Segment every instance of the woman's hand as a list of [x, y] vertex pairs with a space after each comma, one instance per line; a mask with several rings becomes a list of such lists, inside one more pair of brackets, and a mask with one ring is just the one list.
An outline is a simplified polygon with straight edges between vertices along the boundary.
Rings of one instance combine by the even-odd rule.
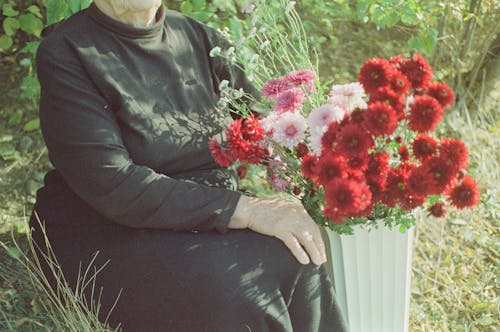
[[238, 203], [234, 214], [229, 224], [229, 228], [248, 228], [254, 231], [265, 235], [277, 237], [288, 247], [300, 263], [307, 264], [311, 261], [318, 266], [326, 261], [325, 247], [318, 226], [307, 213], [303, 206], [298, 202], [289, 201], [284, 199], [259, 199], [246, 196], [243, 195]]

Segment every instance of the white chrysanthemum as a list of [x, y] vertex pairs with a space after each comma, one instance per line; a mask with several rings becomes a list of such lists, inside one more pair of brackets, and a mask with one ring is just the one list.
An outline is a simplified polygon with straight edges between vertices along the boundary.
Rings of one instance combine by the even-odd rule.
[[304, 139], [305, 133], [307, 126], [305, 119], [299, 112], [287, 112], [281, 114], [272, 125], [272, 133], [273, 139], [282, 145], [291, 149], [293, 148]]
[[278, 119], [280, 116], [281, 115], [277, 112], [273, 111], [274, 112], [270, 112], [267, 116], [263, 118], [259, 121], [261, 126], [266, 132], [270, 132], [272, 130], [275, 123]]
[[322, 145], [322, 137], [326, 131], [326, 129], [322, 128], [318, 128], [315, 130], [311, 130], [310, 137], [309, 136], [310, 142], [310, 147], [312, 151], [316, 156], [320, 156], [321, 155]]
[[361, 108], [363, 109], [367, 107], [367, 105], [364, 99], [366, 96], [363, 88], [360, 83], [356, 82], [357, 83], [352, 83], [340, 85], [333, 85], [330, 92], [330, 98], [328, 103], [338, 106], [350, 112], [357, 108]]
[[329, 123], [334, 122], [338, 122], [342, 120], [346, 114], [345, 110], [335, 105], [330, 104], [326, 104], [314, 109], [313, 109], [309, 115], [307, 120], [310, 130], [323, 129], [327, 128]]

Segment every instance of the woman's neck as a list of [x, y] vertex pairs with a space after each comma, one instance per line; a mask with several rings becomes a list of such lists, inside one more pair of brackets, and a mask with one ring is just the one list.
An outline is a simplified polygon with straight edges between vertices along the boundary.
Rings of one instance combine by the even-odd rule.
[[95, 5], [105, 14], [116, 20], [129, 25], [142, 28], [147, 27], [154, 23], [158, 9], [161, 5], [161, 1], [144, 1], [142, 4], [134, 6], [135, 1], [125, 0], [118, 1], [114, 0], [94, 0]]

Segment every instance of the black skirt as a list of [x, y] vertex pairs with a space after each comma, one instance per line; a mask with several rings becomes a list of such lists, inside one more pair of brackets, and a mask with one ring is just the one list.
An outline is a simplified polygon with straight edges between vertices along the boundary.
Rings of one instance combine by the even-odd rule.
[[[116, 306], [111, 313], [109, 322], [112, 327], [121, 326], [124, 331], [219, 331], [223, 332], [254, 331], [347, 331], [346, 325], [337, 305], [333, 289], [325, 266], [300, 265], [280, 240], [247, 230], [231, 230], [225, 234], [214, 232], [177, 232], [165, 230], [144, 230], [129, 228], [110, 222], [90, 210], [69, 193], [45, 187], [39, 190], [35, 210], [44, 223], [48, 237], [66, 279], [74, 288], [80, 272], [85, 271], [92, 260], [91, 272], [104, 266], [95, 279], [94, 297], [100, 294], [100, 318], [104, 320], [120, 293]], [[38, 220], [32, 215], [31, 222], [34, 242], [44, 247]], [[90, 298], [92, 288], [88, 287], [86, 295]], [[68, 210], [68, 202], [73, 202], [74, 206]]]

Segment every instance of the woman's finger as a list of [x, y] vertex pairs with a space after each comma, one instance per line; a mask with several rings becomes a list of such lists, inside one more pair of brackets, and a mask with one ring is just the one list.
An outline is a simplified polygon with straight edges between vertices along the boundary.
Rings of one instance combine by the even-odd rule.
[[306, 231], [302, 231], [296, 234], [295, 234], [297, 239], [308, 254], [314, 264], [319, 265], [323, 263], [323, 260], [319, 251], [314, 237], [311, 231], [307, 230]]
[[301, 264], [309, 264], [310, 262], [310, 258], [301, 246], [298, 240], [290, 233], [288, 233], [288, 234], [282, 237], [278, 236], [277, 237], [286, 245]]

